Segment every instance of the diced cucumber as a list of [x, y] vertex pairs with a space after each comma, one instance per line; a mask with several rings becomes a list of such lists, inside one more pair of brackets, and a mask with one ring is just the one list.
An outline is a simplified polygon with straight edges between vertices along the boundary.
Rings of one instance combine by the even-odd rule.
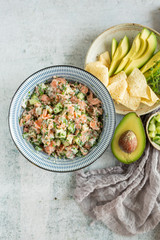
[[66, 140], [62, 140], [62, 143], [65, 147], [70, 145], [68, 141]]
[[72, 147], [72, 149], [71, 149], [74, 154], [77, 154], [78, 153], [78, 149], [76, 147]]
[[59, 147], [61, 144], [61, 140], [57, 139], [55, 139], [56, 145], [57, 146]]
[[160, 136], [156, 136], [151, 140], [156, 141], [160, 140]]
[[33, 105], [37, 103], [41, 103], [40, 102], [36, 94], [33, 94], [31, 98], [30, 100], [29, 98], [29, 102], [32, 106]]
[[68, 144], [72, 144], [73, 138], [75, 136], [71, 135], [68, 135], [67, 137], [67, 141], [70, 143]]
[[79, 110], [76, 110], [76, 116], [80, 117], [82, 114], [83, 113]]
[[154, 138], [156, 136], [156, 132], [149, 132], [149, 134], [148, 134], [150, 138]]
[[45, 91], [48, 96], [51, 96], [53, 93], [53, 88], [51, 86], [47, 86], [47, 89], [46, 87]]
[[156, 129], [156, 131], [159, 135], [160, 133], [160, 126], [157, 126]]
[[160, 145], [160, 136], [157, 136], [153, 138], [152, 141], [159, 145]]
[[68, 127], [68, 131], [72, 133], [76, 132], [75, 131], [75, 124], [74, 123], [70, 123]]
[[77, 98], [81, 99], [79, 100], [84, 100], [85, 97], [83, 93], [81, 92], [80, 91], [77, 95]]
[[37, 107], [35, 111], [36, 111], [36, 113], [38, 116], [42, 114], [42, 108], [41, 107]]
[[158, 122], [156, 122], [156, 127], [160, 127], [160, 123]]
[[41, 147], [37, 146], [35, 146], [35, 150], [38, 151], [43, 151], [43, 149]]
[[29, 137], [36, 138], [36, 132], [32, 129], [30, 129], [28, 133]]
[[154, 142], [158, 145], [160, 145], [160, 140], [158, 141]]
[[47, 104], [46, 109], [51, 115], [53, 113], [53, 109], [49, 106]]
[[155, 124], [149, 124], [149, 126], [148, 130], [152, 132], [156, 131], [156, 127]]
[[40, 95], [43, 95], [44, 94], [44, 90], [48, 87], [43, 83], [42, 83], [38, 85], [38, 90]]
[[56, 114], [62, 111], [63, 109], [63, 107], [61, 103], [59, 102], [60, 103], [56, 104], [53, 110], [55, 114]]
[[155, 124], [155, 118], [154, 117], [150, 120], [150, 124]]
[[62, 117], [61, 116], [60, 121], [62, 121], [62, 123], [68, 124], [68, 120], [64, 117]]
[[158, 114], [158, 115], [154, 117], [156, 121], [160, 123], [160, 114]]
[[59, 139], [63, 138], [62, 139], [66, 138], [66, 131], [62, 129], [56, 129], [56, 138], [61, 138]]
[[157, 143], [156, 144], [160, 145], [160, 140], [157, 140], [153, 142]]
[[79, 137], [75, 137], [75, 141], [78, 146], [82, 147], [84, 145], [80, 139]]
[[30, 134], [26, 132], [25, 131], [22, 135], [24, 139], [28, 139], [29, 135]]
[[77, 103], [76, 105], [75, 103], [74, 108], [75, 111], [79, 111], [80, 107]]
[[73, 136], [74, 135], [68, 135], [66, 139], [64, 141], [63, 139], [63, 144], [64, 146], [68, 146], [72, 144]]
[[83, 124], [82, 129], [84, 131], [89, 130], [89, 128], [87, 124]]
[[96, 143], [96, 138], [92, 138], [88, 141], [91, 147], [92, 146]]
[[82, 155], [81, 151], [79, 150], [76, 154], [77, 157], [81, 157]]
[[39, 84], [39, 86], [40, 87], [44, 90], [47, 88], [47, 85], [43, 83]]
[[65, 91], [63, 91], [67, 94], [69, 94], [74, 93], [74, 92], [70, 86], [69, 85], [65, 85], [66, 87]]

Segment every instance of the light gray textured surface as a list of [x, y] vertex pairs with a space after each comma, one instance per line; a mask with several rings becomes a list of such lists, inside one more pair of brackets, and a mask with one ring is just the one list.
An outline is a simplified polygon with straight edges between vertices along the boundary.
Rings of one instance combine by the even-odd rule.
[[[154, 28], [160, 32], [160, 1], [154, 0], [126, 0], [122, 1], [116, 0], [109, 1], [105, 0], [94, 1], [90, 0], [77, 1], [73, 0], [64, 1], [60, 0], [40, 0], [22, 1], [0, 0], [0, 51], [1, 55], [0, 74], [0, 105], [1, 109], [0, 120], [1, 125], [0, 130], [1, 141], [0, 172], [0, 240], [16, 240], [20, 239], [25, 240], [59, 240], [95, 240], [99, 239], [115, 240], [130, 239], [130, 238], [119, 236], [113, 233], [100, 223], [90, 224], [90, 219], [85, 217], [73, 199], [72, 196], [75, 185], [74, 173], [60, 174], [45, 171], [36, 167], [27, 161], [18, 151], [13, 143], [9, 134], [7, 120], [8, 110], [11, 98], [15, 91], [22, 81], [35, 71], [48, 66], [56, 64], [70, 64], [83, 68], [85, 56], [90, 45], [96, 36], [109, 27], [116, 24], [127, 22], [134, 22], [146, 25]], [[100, 167], [112, 166], [116, 163], [109, 148], [100, 159], [88, 168], [93, 169]], [[141, 235], [132, 237], [133, 240], [160, 240], [160, 224], [154, 231]], [[121, 119], [117, 116], [117, 122]]]

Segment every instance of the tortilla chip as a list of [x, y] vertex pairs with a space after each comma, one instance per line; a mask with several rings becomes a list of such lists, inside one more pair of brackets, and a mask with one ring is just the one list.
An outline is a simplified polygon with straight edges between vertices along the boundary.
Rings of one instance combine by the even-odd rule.
[[113, 82], [113, 83], [108, 86], [107, 88], [112, 98], [117, 101], [122, 100], [124, 97], [125, 91], [126, 93], [127, 85], [127, 81], [125, 79], [121, 79], [123, 80]]
[[138, 108], [140, 104], [141, 100], [142, 99], [138, 97], [134, 97], [130, 96], [130, 95], [127, 89], [126, 89], [123, 99], [118, 101], [118, 103], [120, 103], [125, 106], [131, 110], [136, 111]]
[[96, 77], [97, 77], [107, 88], [109, 79], [108, 74], [108, 68], [101, 63], [102, 62], [97, 61], [96, 62], [92, 62], [86, 65], [85, 70], [92, 74]]
[[110, 78], [109, 79], [109, 84], [111, 84], [115, 82], [120, 82], [122, 80], [127, 80], [127, 76], [125, 72], [121, 71], [121, 72]]
[[111, 61], [110, 56], [108, 51], [105, 52], [99, 55], [98, 60], [99, 61], [104, 65], [109, 68]]
[[135, 97], [137, 97], [149, 99], [149, 97], [147, 93], [147, 84], [145, 76], [143, 75], [141, 71], [137, 68], [135, 68], [132, 72], [127, 79], [128, 85], [128, 91], [130, 95], [130, 96]]
[[156, 94], [155, 94], [149, 86], [147, 86], [147, 92], [149, 99], [150, 100], [143, 98], [141, 98], [141, 102], [149, 106], [153, 106], [159, 99]]

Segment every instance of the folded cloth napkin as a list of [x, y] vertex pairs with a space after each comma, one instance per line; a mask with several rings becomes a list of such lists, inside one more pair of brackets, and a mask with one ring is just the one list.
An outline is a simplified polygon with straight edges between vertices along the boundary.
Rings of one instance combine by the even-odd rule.
[[[93, 218], [93, 219], [102, 221], [109, 229], [119, 234], [129, 236], [146, 232], [154, 228], [160, 221], [160, 156], [159, 151], [153, 148], [149, 142], [148, 142], [143, 156], [137, 161], [129, 165], [123, 164], [105, 169], [93, 170], [85, 173], [81, 170], [76, 173], [76, 180], [75, 199], [81, 207], [82, 211], [87, 215]], [[143, 120], [144, 125], [148, 116], [147, 115]]]

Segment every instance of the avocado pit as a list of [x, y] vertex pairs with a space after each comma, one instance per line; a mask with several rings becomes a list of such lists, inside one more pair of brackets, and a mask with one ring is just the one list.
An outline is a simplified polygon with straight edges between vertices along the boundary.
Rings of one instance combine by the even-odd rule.
[[135, 151], [137, 147], [137, 138], [134, 132], [130, 130], [128, 130], [124, 132], [120, 137], [118, 142], [119, 146], [121, 149], [123, 151], [130, 154], [131, 153]]

